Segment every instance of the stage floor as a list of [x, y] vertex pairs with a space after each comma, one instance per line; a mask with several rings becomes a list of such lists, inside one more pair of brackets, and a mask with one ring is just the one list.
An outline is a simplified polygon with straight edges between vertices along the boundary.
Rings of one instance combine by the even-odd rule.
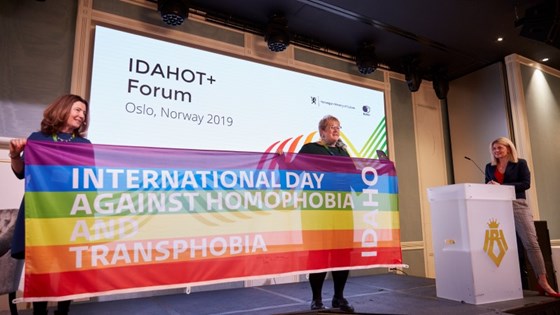
[[[163, 315], [242, 314], [328, 314], [339, 313], [334, 310], [319, 312], [309, 311], [311, 294], [308, 282], [295, 283], [213, 291], [158, 296], [103, 302], [76, 302], [72, 304], [70, 314], [83, 315], [95, 315], [126, 314], [130, 315], [153, 314]], [[560, 299], [538, 296], [537, 292], [525, 291], [523, 299], [479, 305], [474, 305], [438, 298], [436, 296], [435, 280], [403, 275], [386, 274], [363, 277], [349, 277], [345, 292], [346, 298], [354, 305], [357, 314], [451, 314], [455, 315], [492, 314], [560, 314]], [[323, 294], [325, 306], [329, 306], [333, 292], [331, 279], [326, 279]], [[20, 304], [18, 308], [21, 315], [31, 315], [33, 311]], [[0, 315], [9, 315], [9, 311], [1, 311]], [[53, 314], [52, 307], [49, 314]]]

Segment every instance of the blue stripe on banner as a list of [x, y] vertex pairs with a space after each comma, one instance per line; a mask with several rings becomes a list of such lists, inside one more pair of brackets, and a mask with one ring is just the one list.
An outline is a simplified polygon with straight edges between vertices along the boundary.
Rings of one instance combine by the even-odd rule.
[[26, 170], [26, 190], [31, 192], [48, 191], [95, 191], [156, 190], [171, 191], [218, 190], [264, 190], [269, 189], [274, 190], [281, 189], [286, 190], [361, 191], [368, 188], [377, 189], [380, 193], [397, 194], [397, 178], [393, 176], [383, 175], [376, 177], [373, 173], [366, 174], [366, 181], [376, 183], [370, 187], [365, 184], [361, 174], [349, 173], [311, 172], [283, 170], [217, 170], [118, 168], [97, 168], [78, 166], [61, 166], [27, 165]]

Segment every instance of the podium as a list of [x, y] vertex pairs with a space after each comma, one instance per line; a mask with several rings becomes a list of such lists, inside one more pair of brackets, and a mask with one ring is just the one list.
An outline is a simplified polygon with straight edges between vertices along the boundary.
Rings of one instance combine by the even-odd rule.
[[446, 186], [429, 188], [428, 193], [431, 209], [432, 226], [436, 281], [436, 292], [438, 297], [473, 304], [482, 304], [523, 298], [520, 275], [512, 203], [515, 198], [514, 186], [477, 184], [457, 184]]

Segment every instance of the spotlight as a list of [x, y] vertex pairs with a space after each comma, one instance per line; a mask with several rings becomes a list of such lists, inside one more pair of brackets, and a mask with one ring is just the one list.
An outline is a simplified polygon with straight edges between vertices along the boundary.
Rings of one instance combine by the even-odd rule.
[[537, 1], [539, 4], [526, 8], [524, 17], [523, 17], [515, 22], [515, 26], [522, 26], [519, 35], [548, 44], [557, 48], [560, 48], [560, 35], [558, 32], [558, 20], [560, 16], [560, 2], [551, 0], [542, 1]]
[[435, 74], [433, 78], [433, 87], [435, 92], [438, 99], [442, 100], [446, 99], [449, 88], [449, 86], [447, 78], [444, 74], [440, 73], [439, 74]]
[[404, 62], [405, 79], [407, 83], [408, 87], [411, 92], [417, 92], [422, 82], [422, 77], [420, 72], [418, 68], [418, 60], [414, 58], [407, 58]]
[[356, 56], [356, 64], [360, 73], [365, 74], [369, 74], [373, 72], [377, 69], [378, 65], [377, 59], [375, 55], [375, 47], [370, 43], [364, 43], [360, 48]]
[[177, 26], [181, 25], [188, 16], [188, 6], [186, 0], [158, 0], [158, 10], [160, 13], [163, 21], [167, 24], [171, 26]]
[[280, 52], [286, 49], [290, 42], [290, 35], [288, 29], [287, 23], [287, 19], [281, 14], [273, 14], [270, 19], [266, 27], [265, 34], [265, 40], [269, 49], [274, 52]]

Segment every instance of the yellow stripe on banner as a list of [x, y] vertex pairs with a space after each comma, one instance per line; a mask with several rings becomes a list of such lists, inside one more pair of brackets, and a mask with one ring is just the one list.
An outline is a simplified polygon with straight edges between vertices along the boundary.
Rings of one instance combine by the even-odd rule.
[[352, 212], [346, 211], [307, 211], [304, 217], [305, 221], [304, 225], [306, 230], [326, 230], [333, 229], [332, 227], [344, 224], [345, 229], [363, 230], [372, 228], [379, 229], [399, 229], [399, 213], [395, 211], [358, 211]]
[[26, 219], [26, 228], [30, 231], [35, 231], [27, 236], [27, 246], [41, 246], [92, 243], [97, 243], [120, 240], [130, 241], [152, 239], [167, 239], [223, 235], [232, 235], [281, 231], [314, 230], [361, 230], [370, 228], [385, 229], [398, 229], [398, 212], [392, 211], [367, 212], [363, 211], [325, 210], [308, 210], [304, 211], [271, 211], [264, 215], [254, 214], [249, 219], [241, 218], [232, 213], [215, 213], [194, 214], [122, 216], [91, 218], [70, 218]]

